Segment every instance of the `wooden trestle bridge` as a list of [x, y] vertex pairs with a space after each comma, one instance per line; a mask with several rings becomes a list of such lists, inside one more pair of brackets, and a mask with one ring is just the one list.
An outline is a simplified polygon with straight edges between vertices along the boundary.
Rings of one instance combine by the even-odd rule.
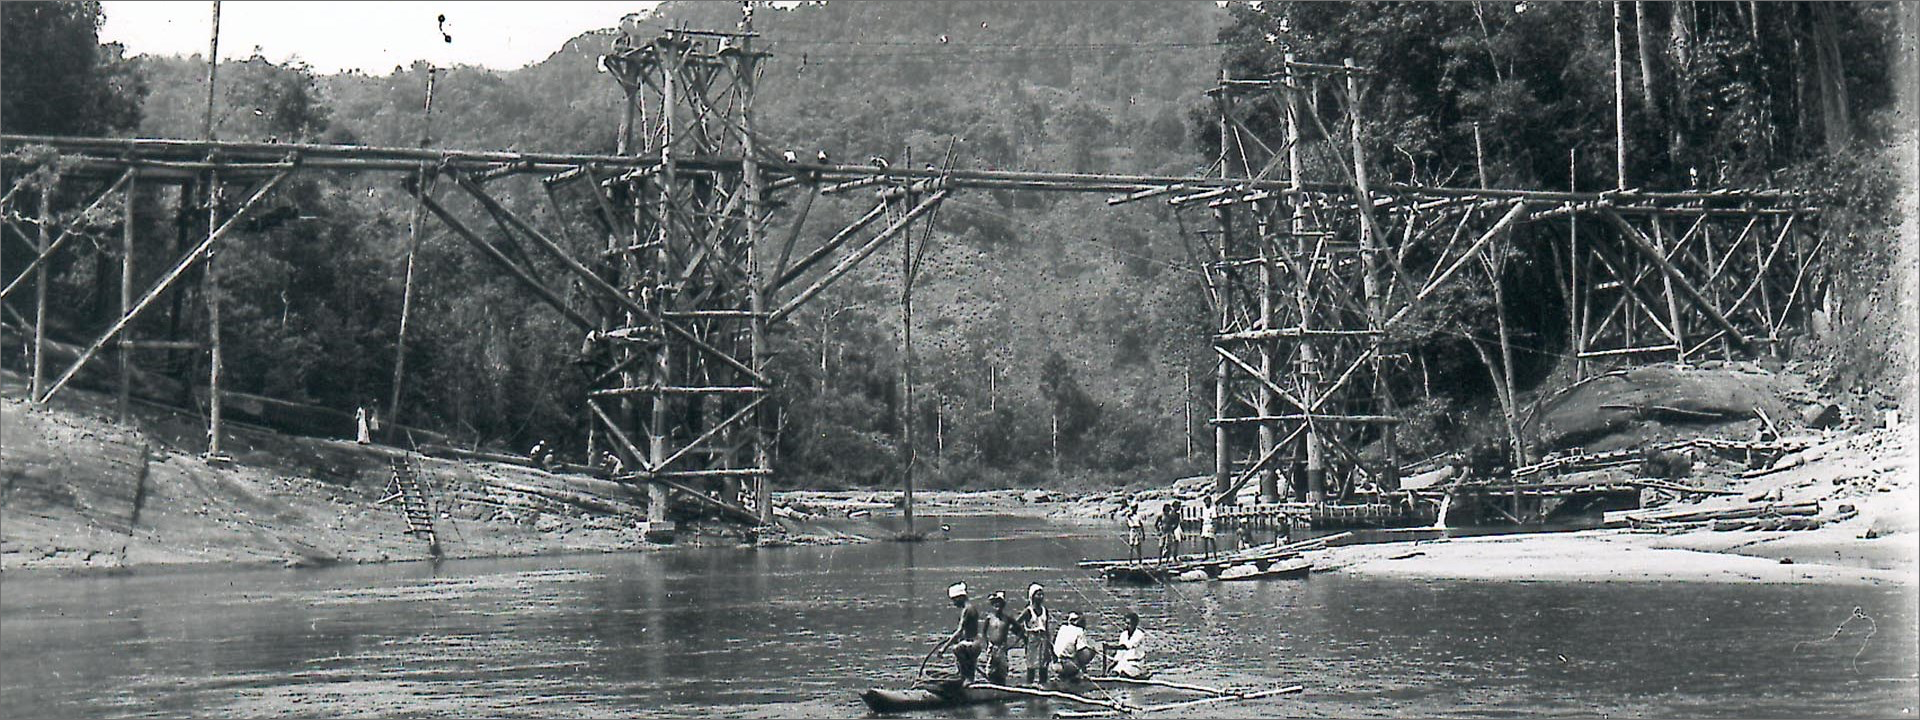
[[[1204, 240], [1206, 292], [1216, 318], [1215, 491], [1225, 499], [1256, 479], [1262, 502], [1323, 502], [1359, 487], [1397, 488], [1392, 375], [1407, 372], [1396, 335], [1448, 283], [1500, 283], [1497, 249], [1508, 243], [1546, 243], [1559, 263], [1575, 355], [1591, 363], [1763, 353], [1805, 312], [1821, 249], [1805, 199], [1778, 191], [1564, 191], [1430, 186], [1370, 180], [1356, 120], [1363, 68], [1292, 61], [1274, 77], [1223, 80], [1209, 95], [1220, 111], [1221, 154], [1206, 173], [1190, 177], [990, 170], [796, 162], [770, 153], [755, 130], [756, 37], [749, 18], [737, 31], [668, 30], [652, 39], [620, 35], [603, 62], [628, 99], [614, 155], [503, 152], [333, 145], [0, 135], [5, 151], [43, 145], [54, 152], [9, 160], [4, 234], [33, 245], [32, 260], [9, 275], [2, 300], [32, 287], [33, 317], [8, 316], [32, 341], [32, 400], [45, 402], [109, 349], [118, 359], [123, 403], [135, 349], [166, 344], [129, 337], [128, 328], [201, 265], [200, 282], [217, 288], [216, 249], [243, 240], [248, 219], [296, 172], [383, 171], [399, 175], [423, 209], [572, 324], [586, 339], [597, 380], [584, 402], [625, 466], [616, 479], [649, 487], [653, 520], [664, 526], [672, 492], [746, 522], [770, 522], [769, 329], [929, 216], [950, 195], [976, 189], [1109, 193], [1111, 204], [1154, 201], [1211, 213], [1192, 239]], [[45, 352], [47, 261], [81, 234], [52, 221], [53, 182], [90, 187], [89, 212], [124, 212], [121, 257], [132, 258], [134, 192], [152, 184], [168, 188], [182, 226], [197, 234], [148, 286], [136, 288], [134, 263], [122, 262], [120, 315], [71, 361], [55, 364]], [[816, 195], [858, 192], [872, 197], [872, 209], [818, 243], [804, 242], [806, 217]], [[558, 218], [584, 218], [602, 237], [572, 238], [564, 223], [547, 227], [496, 199], [495, 185], [537, 181]], [[206, 292], [210, 332], [210, 452], [220, 445], [218, 292]], [[543, 254], [589, 290], [590, 303], [570, 304], [528, 262]], [[1263, 138], [1243, 118], [1278, 112], [1284, 136]], [[22, 158], [46, 157], [57, 178], [30, 186]], [[461, 216], [441, 195], [468, 195], [491, 223]], [[37, 206], [37, 223], [16, 209]]]

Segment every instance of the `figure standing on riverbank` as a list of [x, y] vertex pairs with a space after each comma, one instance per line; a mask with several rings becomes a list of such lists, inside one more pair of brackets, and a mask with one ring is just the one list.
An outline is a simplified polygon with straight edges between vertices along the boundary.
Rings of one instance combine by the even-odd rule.
[[1217, 503], [1211, 498], [1207, 498], [1202, 507], [1202, 517], [1200, 537], [1205, 555], [1210, 558], [1217, 554], [1217, 520], [1218, 514]]
[[1126, 517], [1126, 542], [1129, 548], [1129, 561], [1138, 565], [1143, 559], [1144, 531], [1144, 521], [1141, 510], [1136, 502], [1129, 502], [1125, 509]]
[[980, 613], [977, 607], [969, 601], [967, 586], [962, 582], [951, 585], [947, 592], [955, 608], [960, 609], [959, 624], [949, 640], [956, 663], [956, 670], [962, 682], [971, 682], [974, 678], [980, 653]]
[[1019, 624], [1026, 640], [1026, 680], [1029, 685], [1044, 684], [1048, 678], [1048, 666], [1052, 660], [1052, 640], [1051, 615], [1045, 601], [1045, 592], [1041, 585], [1034, 583], [1028, 587], [1028, 605], [1019, 617]]

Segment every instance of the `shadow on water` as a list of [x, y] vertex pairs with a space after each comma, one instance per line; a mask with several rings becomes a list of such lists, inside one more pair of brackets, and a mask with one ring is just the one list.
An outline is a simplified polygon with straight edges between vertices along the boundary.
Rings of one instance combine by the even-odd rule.
[[[943, 590], [955, 580], [1020, 599], [1028, 582], [1046, 583], [1056, 609], [1088, 611], [1098, 640], [1117, 632], [1111, 612], [1139, 611], [1155, 640], [1151, 662], [1163, 676], [1208, 684], [1304, 683], [1306, 694], [1245, 705], [1211, 706], [1207, 714], [1385, 716], [1910, 716], [1917, 689], [1913, 588], [1632, 583], [1502, 583], [1367, 579], [1327, 573], [1306, 580], [1139, 587], [1105, 586], [1073, 569], [1075, 560], [1120, 554], [1118, 529], [1016, 518], [950, 517], [951, 539], [852, 546], [673, 550], [641, 554], [559, 556], [320, 569], [177, 572], [77, 578], [8, 578], [0, 602], [0, 716], [403, 715], [842, 717], [866, 715], [855, 694], [868, 686], [904, 686], [928, 649], [955, 620]], [[1044, 717], [1050, 706], [1023, 702], [944, 713], [964, 717]], [[1855, 606], [1876, 620], [1873, 625], [1846, 622]], [[1179, 698], [1142, 694], [1144, 703]]]

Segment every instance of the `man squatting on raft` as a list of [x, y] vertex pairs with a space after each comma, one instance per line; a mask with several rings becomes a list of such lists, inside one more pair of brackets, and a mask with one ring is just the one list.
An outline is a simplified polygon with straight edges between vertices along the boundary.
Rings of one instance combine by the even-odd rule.
[[1068, 614], [1066, 621], [1056, 633], [1052, 648], [1055, 659], [1053, 666], [1054, 674], [1063, 682], [1075, 682], [1081, 677], [1085, 669], [1096, 657], [1097, 650], [1087, 637], [1082, 614], [1076, 611]]

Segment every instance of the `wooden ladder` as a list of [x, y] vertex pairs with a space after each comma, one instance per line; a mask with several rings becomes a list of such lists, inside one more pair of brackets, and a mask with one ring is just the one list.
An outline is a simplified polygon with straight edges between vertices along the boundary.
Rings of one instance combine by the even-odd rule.
[[386, 490], [387, 496], [380, 502], [399, 501], [399, 509], [407, 525], [406, 534], [417, 536], [428, 540], [430, 544], [438, 546], [432, 498], [428, 487], [420, 481], [410, 460], [406, 458], [394, 458], [390, 461], [392, 474]]

